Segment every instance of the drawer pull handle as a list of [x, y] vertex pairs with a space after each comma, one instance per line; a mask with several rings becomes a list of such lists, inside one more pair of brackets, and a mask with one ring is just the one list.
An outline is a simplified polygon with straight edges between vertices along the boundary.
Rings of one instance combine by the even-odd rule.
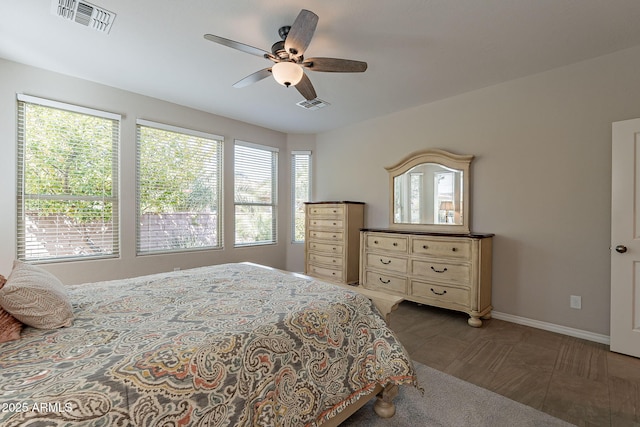
[[338, 224], [336, 223], [335, 221], [333, 224], [334, 226]]
[[394, 247], [397, 247], [398, 245], [397, 241], [396, 243], [395, 241], [393, 244]]
[[376, 239], [374, 242], [374, 244], [378, 244], [379, 243]]
[[423, 249], [428, 249], [428, 245], [423, 245], [423, 247], [422, 245]]
[[380, 259], [380, 262], [385, 265], [387, 265], [391, 263], [391, 260], [389, 260], [386, 262], [382, 259]]
[[389, 279], [385, 280], [387, 281], [383, 280], [380, 276], [379, 278], [379, 281], [384, 284], [389, 284], [391, 280]]
[[443, 273], [447, 271], [447, 269], [445, 266], [442, 270], [438, 270], [432, 266], [431, 267], [431, 268], [434, 272], [439, 273]]
[[448, 291], [444, 290], [441, 292], [440, 293], [435, 291], [432, 287], [430, 290], [436, 295], [437, 295], [441, 296], [446, 294], [447, 292]]
[[455, 248], [454, 246], [452, 249], [453, 252], [456, 252], [457, 250], [456, 246]]
[[333, 238], [337, 238], [337, 236], [335, 235], [333, 235]]

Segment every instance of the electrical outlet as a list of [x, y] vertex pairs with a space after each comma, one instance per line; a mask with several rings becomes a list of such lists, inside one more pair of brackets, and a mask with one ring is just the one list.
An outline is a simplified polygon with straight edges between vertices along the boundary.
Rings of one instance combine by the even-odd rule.
[[581, 296], [570, 295], [570, 308], [577, 309], [581, 309]]

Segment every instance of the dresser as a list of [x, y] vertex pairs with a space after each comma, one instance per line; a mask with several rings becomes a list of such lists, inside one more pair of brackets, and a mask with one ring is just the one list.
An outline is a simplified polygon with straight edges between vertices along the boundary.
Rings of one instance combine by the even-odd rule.
[[483, 318], [488, 320], [492, 309], [491, 302], [492, 234], [451, 234], [385, 229], [363, 229], [360, 234], [361, 240], [360, 272], [359, 283], [366, 289], [381, 291], [400, 296], [407, 300], [467, 313], [470, 317], [467, 322], [474, 327], [481, 327]]
[[358, 202], [307, 202], [305, 206], [305, 274], [327, 280], [345, 284], [356, 284], [359, 276], [360, 231], [364, 223], [364, 203]]

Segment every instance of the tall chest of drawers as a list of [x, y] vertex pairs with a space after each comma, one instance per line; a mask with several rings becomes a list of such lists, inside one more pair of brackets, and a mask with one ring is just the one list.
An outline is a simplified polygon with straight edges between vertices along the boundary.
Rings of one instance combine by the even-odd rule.
[[361, 231], [360, 284], [366, 288], [403, 296], [407, 300], [464, 312], [470, 315], [468, 322], [470, 326], [479, 327], [483, 324], [481, 318], [488, 319], [492, 310], [491, 301], [492, 234], [470, 234], [450, 235], [446, 234], [367, 229]]
[[364, 203], [358, 202], [307, 202], [305, 206], [305, 274], [340, 283], [351, 284], [357, 283], [359, 275], [360, 231], [364, 223]]

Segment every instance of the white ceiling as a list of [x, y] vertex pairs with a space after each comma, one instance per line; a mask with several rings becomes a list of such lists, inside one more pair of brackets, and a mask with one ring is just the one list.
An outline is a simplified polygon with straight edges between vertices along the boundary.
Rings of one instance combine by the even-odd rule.
[[[103, 34], [51, 14], [51, 0], [4, 0], [0, 21], [0, 57], [127, 90], [288, 133], [317, 133], [506, 81], [640, 45], [640, 0], [311, 0], [302, 2], [298, 0], [88, 0], [117, 14], [111, 33]], [[320, 16], [317, 29], [305, 57], [324, 56], [366, 61], [370, 67], [364, 74], [308, 73], [319, 97], [332, 105], [317, 111], [306, 111], [295, 104], [304, 98], [294, 89], [280, 86], [271, 77], [239, 90], [231, 85], [252, 72], [272, 65], [270, 61], [204, 40], [203, 35], [208, 32], [266, 50], [279, 39], [277, 29], [291, 24], [303, 6]]]

